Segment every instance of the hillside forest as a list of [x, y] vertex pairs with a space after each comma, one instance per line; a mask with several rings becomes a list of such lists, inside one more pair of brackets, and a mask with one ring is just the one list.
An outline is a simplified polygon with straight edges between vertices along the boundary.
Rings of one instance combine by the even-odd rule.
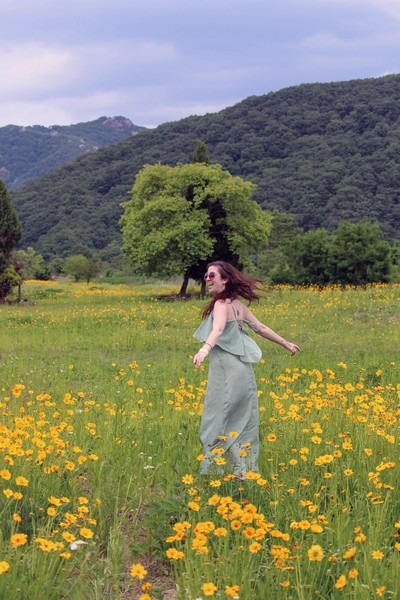
[[[250, 97], [217, 113], [191, 117], [140, 132], [126, 140], [84, 155], [28, 183], [21, 189], [13, 192], [13, 202], [22, 224], [23, 233], [21, 249], [32, 248], [49, 263], [75, 255], [85, 256], [113, 270], [124, 268], [124, 261], [121, 255], [122, 237], [119, 223], [123, 212], [122, 204], [128, 201], [137, 175], [145, 165], [163, 164], [171, 166], [190, 163], [198, 140], [204, 141], [211, 162], [255, 185], [252, 198], [272, 216], [271, 243], [252, 259], [256, 269], [277, 279], [297, 283], [299, 271], [303, 271], [302, 282], [310, 280], [304, 273], [308, 268], [304, 244], [313, 248], [329, 280], [345, 267], [332, 267], [335, 253], [332, 248], [342, 238], [348, 236], [363, 245], [364, 235], [375, 248], [382, 281], [398, 277], [400, 216], [399, 188], [400, 174], [400, 74], [380, 78], [323, 84], [306, 84], [259, 96]], [[299, 255], [303, 256], [301, 270], [297, 268]]]

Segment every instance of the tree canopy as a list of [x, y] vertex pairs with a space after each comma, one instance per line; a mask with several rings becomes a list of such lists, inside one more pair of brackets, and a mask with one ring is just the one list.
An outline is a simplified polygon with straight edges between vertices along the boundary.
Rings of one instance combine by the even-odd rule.
[[20, 223], [16, 212], [12, 203], [11, 197], [2, 181], [0, 179], [0, 302], [4, 300], [10, 292], [13, 287], [19, 284], [20, 279], [13, 266], [10, 259], [11, 253], [21, 237], [22, 232]]
[[160, 276], [184, 275], [183, 294], [189, 277], [200, 281], [208, 260], [224, 259], [238, 266], [248, 265], [250, 255], [256, 252], [267, 242], [271, 227], [269, 215], [263, 211], [256, 202], [250, 199], [254, 186], [222, 169], [221, 165], [208, 165], [200, 162], [172, 167], [160, 164], [145, 166], [137, 176], [132, 191], [132, 199], [122, 205], [125, 211], [120, 221], [123, 234], [123, 249], [137, 270], [146, 274]]

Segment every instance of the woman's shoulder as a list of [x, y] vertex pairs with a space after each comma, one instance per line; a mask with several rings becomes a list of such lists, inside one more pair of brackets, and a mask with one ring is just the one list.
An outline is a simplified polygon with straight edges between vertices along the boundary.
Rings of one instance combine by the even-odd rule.
[[214, 308], [217, 307], [222, 308], [220, 307], [226, 308], [230, 308], [228, 307], [232, 304], [232, 300], [230, 299], [219, 299], [215, 301]]

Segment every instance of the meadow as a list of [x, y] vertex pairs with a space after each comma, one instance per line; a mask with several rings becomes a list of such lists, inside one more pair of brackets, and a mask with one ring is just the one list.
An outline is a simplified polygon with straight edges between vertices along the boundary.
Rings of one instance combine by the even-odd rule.
[[245, 483], [233, 479], [227, 464], [225, 474], [200, 478], [198, 464], [201, 454], [198, 432], [207, 379], [207, 364], [196, 371], [190, 359], [199, 346], [192, 336], [200, 321], [199, 311], [204, 302], [195, 295], [188, 301], [168, 301], [163, 297], [179, 290], [176, 285], [123, 285], [28, 282], [23, 287], [24, 304], [0, 306], [0, 489], [0, 598], [39, 600], [90, 600], [239, 598], [243, 600], [282, 599], [286, 600], [400, 598], [400, 507], [399, 478], [400, 360], [399, 356], [400, 286], [377, 285], [360, 289], [330, 288], [324, 290], [283, 287], [269, 290], [253, 312], [281, 335], [301, 346], [303, 352], [292, 357], [280, 347], [260, 339], [264, 359], [254, 367], [259, 390], [261, 452], [259, 473], [248, 472]]

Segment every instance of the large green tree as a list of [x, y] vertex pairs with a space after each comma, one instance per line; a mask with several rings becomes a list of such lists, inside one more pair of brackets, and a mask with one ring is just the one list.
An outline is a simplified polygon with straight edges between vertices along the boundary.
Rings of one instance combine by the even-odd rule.
[[20, 239], [22, 234], [21, 227], [17, 214], [13, 206], [11, 197], [2, 181], [0, 179], [0, 302], [3, 302], [14, 286], [19, 285], [20, 279], [15, 269], [11, 263], [10, 256], [13, 249]]
[[343, 284], [360, 285], [379, 282], [386, 282], [390, 280], [391, 256], [391, 247], [384, 239], [379, 223], [364, 219], [357, 223], [351, 223], [347, 221], [343, 221], [332, 234], [328, 256], [332, 281]]
[[76, 281], [85, 280], [89, 284], [90, 281], [99, 274], [101, 267], [100, 262], [89, 258], [83, 255], [73, 255], [65, 259], [64, 268], [64, 272], [74, 277]]
[[172, 167], [158, 164], [145, 166], [137, 176], [132, 191], [132, 199], [123, 204], [124, 212], [120, 222], [123, 234], [123, 249], [137, 270], [149, 275], [162, 276], [183, 275], [184, 279], [180, 293], [185, 294], [189, 278], [200, 281], [208, 261], [219, 259], [226, 260], [239, 267], [250, 266], [249, 257], [267, 243], [271, 227], [270, 218], [251, 197], [254, 185], [230, 174], [217, 164], [194, 163]]

